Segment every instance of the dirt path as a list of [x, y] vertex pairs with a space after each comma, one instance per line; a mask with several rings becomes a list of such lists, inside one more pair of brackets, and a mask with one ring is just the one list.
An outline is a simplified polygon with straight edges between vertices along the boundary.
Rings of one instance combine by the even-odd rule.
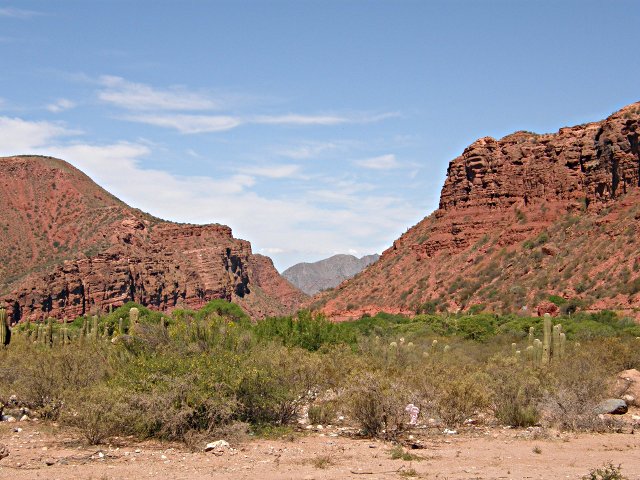
[[[326, 430], [300, 436], [291, 441], [254, 440], [218, 454], [201, 452], [193, 453], [176, 444], [162, 444], [154, 442], [131, 443], [118, 447], [112, 446], [90, 447], [83, 445], [73, 432], [52, 426], [33, 423], [4, 423], [0, 424], [0, 442], [8, 446], [11, 455], [0, 461], [0, 479], [24, 480], [41, 479], [94, 479], [98, 480], [159, 478], [192, 480], [205, 479], [289, 479], [293, 480], [426, 478], [433, 479], [579, 479], [593, 468], [601, 466], [606, 462], [622, 465], [622, 472], [631, 479], [640, 479], [640, 434], [606, 434], [552, 435], [548, 438], [538, 438], [529, 432], [506, 429], [479, 429], [459, 435], [446, 435], [430, 433], [416, 434], [426, 448], [407, 451], [422, 458], [410, 461], [391, 458], [392, 444], [383, 442], [334, 436]], [[18, 426], [23, 431], [13, 432]]]

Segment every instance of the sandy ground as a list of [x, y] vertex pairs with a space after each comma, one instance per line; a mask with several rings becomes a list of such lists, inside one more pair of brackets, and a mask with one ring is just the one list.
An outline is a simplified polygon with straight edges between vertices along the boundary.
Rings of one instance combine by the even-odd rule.
[[622, 465], [622, 473], [631, 479], [640, 479], [640, 432], [633, 434], [631, 429], [623, 433], [597, 434], [561, 434], [522, 430], [477, 428], [454, 435], [445, 435], [432, 429], [414, 431], [414, 438], [425, 448], [405, 450], [421, 458], [414, 460], [392, 459], [390, 454], [393, 444], [386, 442], [337, 436], [337, 430], [327, 429], [310, 431], [297, 435], [292, 439], [270, 440], [256, 439], [217, 453], [191, 452], [179, 444], [121, 441], [120, 445], [87, 446], [74, 431], [34, 422], [4, 423], [0, 424], [0, 441], [9, 447], [10, 456], [0, 461], [0, 478], [16, 480], [29, 479], [137, 479], [153, 478], [194, 480], [201, 479], [391, 479], [414, 478], [449, 479], [579, 479], [593, 468], [602, 466], [606, 462]]

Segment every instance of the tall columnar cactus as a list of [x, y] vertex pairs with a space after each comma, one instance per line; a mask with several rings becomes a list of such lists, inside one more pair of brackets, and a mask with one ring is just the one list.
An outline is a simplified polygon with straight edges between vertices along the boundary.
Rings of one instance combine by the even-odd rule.
[[99, 336], [98, 320], [98, 316], [94, 315], [92, 318], [92, 328], [91, 332], [93, 340], [97, 341]]
[[543, 351], [542, 360], [542, 365], [547, 365], [550, 363], [551, 353], [551, 344], [552, 326], [552, 322], [550, 314], [545, 314], [544, 318], [543, 329], [543, 342], [542, 347]]
[[552, 354], [554, 361], [561, 359], [560, 344], [560, 337], [562, 326], [559, 324], [553, 326], [552, 339]]
[[44, 342], [48, 347], [52, 347], [53, 345], [53, 319], [48, 317], [47, 324], [45, 335], [45, 342]]
[[118, 334], [120, 335], [124, 335], [124, 329], [123, 322], [123, 318], [119, 318], [118, 325]]
[[11, 331], [8, 322], [8, 318], [6, 310], [4, 308], [0, 308], [0, 346], [5, 347], [9, 345], [11, 337]]
[[86, 317], [84, 317], [82, 326], [79, 337], [81, 343], [84, 343], [86, 337], [88, 333], [88, 322]]
[[511, 350], [513, 355], [515, 356], [517, 351], [517, 345], [515, 342], [511, 344]]
[[535, 355], [534, 346], [532, 345], [528, 345], [525, 351], [526, 361], [530, 363], [532, 365], [530, 366], [535, 366]]
[[528, 341], [528, 346], [533, 346], [534, 338], [534, 328], [532, 325], [530, 328], [529, 326]]
[[533, 344], [534, 356], [534, 367], [539, 368], [540, 368], [542, 364], [543, 354], [543, 344], [539, 339], [535, 339]]
[[566, 347], [566, 335], [563, 331], [560, 334], [560, 358], [564, 358], [565, 357]]
[[139, 309], [136, 307], [132, 307], [129, 312], [129, 333], [132, 334], [135, 332], [137, 323], [138, 323], [139, 319]]

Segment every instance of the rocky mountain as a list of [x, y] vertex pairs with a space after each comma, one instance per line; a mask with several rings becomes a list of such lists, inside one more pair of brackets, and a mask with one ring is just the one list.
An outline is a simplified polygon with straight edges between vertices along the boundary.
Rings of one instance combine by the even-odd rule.
[[585, 309], [615, 308], [637, 318], [640, 310], [640, 102], [624, 108], [601, 121], [561, 129], [556, 133], [542, 135], [521, 131], [498, 140], [488, 137], [476, 141], [450, 162], [438, 209], [398, 238], [376, 263], [332, 292], [321, 294], [312, 305], [336, 319], [347, 319], [379, 311], [412, 313], [437, 309], [458, 310], [477, 305], [490, 310], [507, 312], [525, 309], [532, 310], [551, 295]]
[[294, 285], [308, 295], [313, 295], [321, 291], [335, 287], [345, 280], [352, 277], [364, 269], [371, 264], [378, 260], [379, 256], [378, 254], [369, 255], [358, 258], [352, 255], [340, 254], [312, 263], [299, 263], [285, 270], [282, 275]]
[[180, 306], [196, 308], [212, 299], [221, 298], [237, 302], [255, 318], [292, 312], [307, 297], [278, 274], [269, 258], [252, 254], [250, 242], [233, 238], [230, 227], [216, 224], [208, 225], [179, 224], [161, 220], [128, 206], [97, 185], [87, 176], [64, 161], [48, 157], [18, 156], [0, 159], [0, 301], [6, 303], [12, 322], [49, 317], [73, 317], [118, 306], [129, 300], [160, 310], [170, 310]]

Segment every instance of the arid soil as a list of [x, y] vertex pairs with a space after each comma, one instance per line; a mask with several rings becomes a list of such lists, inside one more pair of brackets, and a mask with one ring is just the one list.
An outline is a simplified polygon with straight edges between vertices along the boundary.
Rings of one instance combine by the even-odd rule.
[[414, 431], [414, 441], [419, 441], [424, 448], [404, 450], [421, 458], [414, 460], [391, 459], [392, 444], [377, 440], [353, 438], [337, 435], [337, 429], [328, 428], [296, 434], [290, 439], [273, 440], [255, 439], [219, 452], [192, 452], [179, 444], [148, 442], [139, 443], [122, 439], [111, 445], [87, 446], [74, 431], [43, 423], [4, 423], [0, 424], [0, 441], [9, 447], [10, 456], [0, 461], [0, 479], [142, 479], [146, 478], [191, 479], [388, 479], [398, 478], [465, 479], [578, 479], [594, 468], [610, 462], [622, 466], [622, 473], [630, 479], [640, 478], [640, 435], [634, 434], [631, 426], [622, 433], [592, 434], [571, 434], [541, 431], [478, 427], [455, 435], [446, 435], [432, 428]]

